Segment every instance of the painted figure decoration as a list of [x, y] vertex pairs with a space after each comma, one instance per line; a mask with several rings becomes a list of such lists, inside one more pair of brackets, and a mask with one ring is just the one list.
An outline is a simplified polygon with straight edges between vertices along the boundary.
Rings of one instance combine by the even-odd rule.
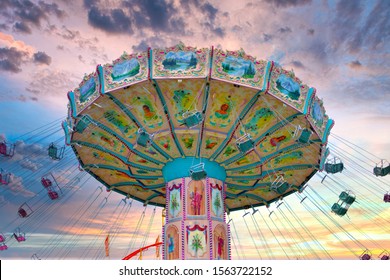
[[226, 248], [226, 240], [225, 231], [222, 225], [221, 226], [220, 224], [216, 226], [214, 230], [214, 241], [215, 247], [214, 245], [214, 250], [213, 255], [214, 253], [214, 259], [220, 260], [223, 259], [227, 259]]
[[168, 254], [167, 259], [171, 260], [175, 259], [179, 259], [179, 233], [178, 228], [174, 225], [172, 225], [168, 227], [166, 237], [166, 246]]
[[188, 203], [189, 201], [188, 206], [189, 204], [188, 213], [190, 215], [203, 215], [205, 214], [204, 191], [204, 185], [202, 181], [197, 181], [191, 180], [188, 186]]

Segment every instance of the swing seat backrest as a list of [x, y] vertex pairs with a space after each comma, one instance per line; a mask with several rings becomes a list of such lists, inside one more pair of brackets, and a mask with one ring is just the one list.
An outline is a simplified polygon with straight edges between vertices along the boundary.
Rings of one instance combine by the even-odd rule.
[[305, 130], [302, 130], [301, 134], [298, 140], [298, 142], [303, 143], [308, 143], [309, 140], [311, 135], [311, 131], [307, 129], [303, 129]]
[[347, 204], [352, 204], [355, 200], [356, 198], [355, 197], [350, 195], [346, 192], [343, 191], [339, 196], [339, 199]]
[[7, 147], [5, 143], [0, 143], [0, 154], [7, 155]]
[[48, 195], [50, 198], [50, 199], [54, 200], [59, 198], [59, 196], [57, 192], [55, 191], [48, 191]]
[[195, 112], [193, 113], [188, 115], [184, 115], [183, 113], [183, 121], [185, 125], [189, 128], [191, 128], [199, 124], [202, 120], [202, 116], [200, 112]]
[[21, 207], [18, 211], [19, 216], [23, 218], [28, 216], [27, 213], [28, 212], [24, 209], [22, 208]]

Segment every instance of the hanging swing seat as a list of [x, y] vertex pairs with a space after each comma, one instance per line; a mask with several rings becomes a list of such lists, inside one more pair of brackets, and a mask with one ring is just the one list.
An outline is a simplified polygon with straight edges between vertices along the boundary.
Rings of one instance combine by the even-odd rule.
[[198, 181], [206, 178], [207, 177], [207, 173], [204, 168], [204, 163], [200, 163], [195, 165], [190, 168], [190, 176], [193, 180]]
[[338, 215], [340, 216], [344, 216], [347, 213], [348, 209], [343, 207], [339, 204], [338, 203], [334, 203], [332, 207], [331, 206], [332, 212], [333, 212]]
[[8, 246], [7, 245], [3, 243], [3, 244], [0, 245], [0, 251], [4, 251], [8, 249]]
[[52, 190], [50, 190], [48, 191], [48, 195], [52, 201], [53, 200], [60, 198], [59, 197], [59, 196], [57, 192]]
[[15, 144], [10, 144], [5, 142], [5, 141], [1, 141], [3, 142], [0, 142], [0, 155], [2, 155], [6, 157], [12, 157], [14, 155], [15, 149]]
[[371, 260], [372, 256], [371, 252], [369, 250], [365, 250], [361, 255], [359, 258], [361, 260]]
[[50, 187], [51, 185], [52, 187], [52, 183], [51, 180], [48, 178], [42, 177], [41, 180], [42, 185], [46, 188]]
[[286, 192], [290, 187], [290, 185], [286, 182], [282, 183], [280, 186], [276, 187], [272, 187], [271, 185], [271, 190], [272, 190], [278, 193], [278, 194], [282, 194]]
[[277, 192], [278, 194], [282, 194], [287, 191], [290, 187], [290, 185], [286, 182], [285, 181], [283, 176], [279, 175], [272, 183], [270, 189], [271, 190]]
[[0, 243], [1, 243], [5, 242], [5, 238], [6, 239], [3, 234], [0, 234]]
[[54, 143], [51, 143], [48, 149], [48, 155], [54, 160], [61, 160], [63, 158], [65, 149], [65, 146], [64, 146], [60, 148], [54, 145]]
[[390, 194], [388, 193], [387, 192], [384, 196], [384, 202], [389, 203], [390, 201]]
[[298, 141], [298, 142], [303, 143], [308, 143], [312, 133], [310, 130], [305, 128], [305, 129], [302, 130], [299, 136]]
[[6, 172], [2, 169], [0, 169], [0, 183], [1, 185], [5, 185], [9, 184], [10, 181], [10, 177], [11, 173], [8, 173]]
[[346, 192], [344, 191], [339, 195], [339, 199], [347, 204], [351, 205], [356, 199], [356, 198], [352, 193], [352, 196], [350, 192]]
[[14, 235], [15, 239], [19, 242], [23, 242], [27, 240], [26, 239], [24, 235], [25, 234], [21, 234], [17, 235], [17, 233], [14, 233]]
[[250, 134], [246, 133], [243, 136], [239, 137], [236, 141], [237, 148], [243, 153], [245, 154], [250, 151], [254, 149], [254, 142], [251, 138]]
[[33, 212], [33, 211], [30, 206], [26, 203], [24, 203], [19, 207], [18, 211], [18, 215], [22, 218], [25, 218], [30, 216]]
[[192, 111], [189, 111], [185, 112], [182, 114], [183, 122], [184, 125], [188, 127], [186, 128], [191, 128], [195, 127], [203, 121], [203, 118], [202, 113], [196, 110]]
[[154, 135], [152, 134], [147, 133], [144, 129], [140, 128], [139, 128], [137, 133], [137, 137], [136, 141], [137, 145], [139, 145], [142, 147], [149, 147], [152, 143]]
[[387, 167], [383, 167], [383, 165], [378, 167], [378, 166], [375, 167], [373, 171], [374, 173], [374, 175], [383, 177], [384, 176], [388, 175], [390, 172], [390, 163]]
[[83, 115], [79, 120], [76, 125], [75, 130], [79, 133], [83, 133], [86, 128], [92, 123], [92, 119], [87, 115]]
[[328, 161], [325, 165], [325, 171], [328, 173], [334, 174], [340, 172], [344, 169], [344, 165], [343, 164], [338, 158], [334, 158], [333, 160]]
[[25, 234], [26, 233], [21, 233], [20, 229], [18, 227], [15, 232], [14, 231], [13, 235], [18, 242], [22, 242], [26, 241]]
[[386, 250], [385, 250], [378, 256], [379, 260], [390, 260], [390, 253]]

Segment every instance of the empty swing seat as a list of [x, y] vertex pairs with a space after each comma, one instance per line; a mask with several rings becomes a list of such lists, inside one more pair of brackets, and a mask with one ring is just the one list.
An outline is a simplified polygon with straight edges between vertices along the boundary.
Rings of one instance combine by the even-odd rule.
[[308, 143], [311, 135], [312, 134], [310, 130], [308, 129], [303, 129], [298, 140], [298, 142], [303, 143]]
[[381, 256], [380, 260], [389, 260], [390, 258], [390, 256], [388, 255], [384, 255], [382, 256]]
[[48, 195], [50, 198], [50, 199], [54, 200], [59, 198], [59, 196], [57, 192], [55, 191], [48, 191]]
[[52, 183], [50, 179], [46, 178], [43, 177], [41, 180], [42, 185], [46, 188], [50, 187], [51, 185], [52, 187]]
[[0, 235], [0, 243], [4, 242], [5, 241], [5, 237], [2, 235]]
[[193, 180], [198, 181], [206, 178], [207, 177], [207, 173], [204, 168], [204, 163], [200, 163], [200, 164], [195, 165], [191, 167], [190, 171], [190, 175]]
[[365, 250], [361, 255], [359, 258], [361, 260], [371, 260], [372, 256], [371, 252], [369, 250]]
[[8, 246], [5, 244], [1, 244], [0, 247], [0, 251], [3, 251], [8, 249]]
[[272, 190], [278, 193], [278, 194], [282, 194], [287, 191], [290, 187], [290, 185], [286, 182], [281, 183], [283, 184], [275, 184], [271, 186], [271, 190]]
[[18, 215], [22, 218], [29, 217], [33, 212], [33, 211], [30, 206], [26, 203], [24, 203], [19, 207], [18, 211]]
[[339, 195], [339, 199], [347, 204], [351, 205], [356, 199], [356, 197], [351, 195], [348, 193], [344, 191]]
[[3, 142], [1, 143], [0, 144], [0, 154], [6, 155], [7, 153], [7, 147], [5, 143]]
[[2, 155], [6, 157], [13, 157], [15, 149], [15, 144], [8, 144], [4, 141], [0, 143], [0, 155]]
[[342, 206], [337, 203], [334, 203], [332, 207], [331, 208], [332, 212], [333, 212], [338, 215], [340, 216], [344, 216], [347, 212], [348, 210], [347, 208], [343, 208]]
[[144, 130], [140, 128], [138, 131], [137, 138], [137, 144], [143, 147], [149, 147], [151, 144], [153, 139], [153, 135], [152, 135], [148, 133]]
[[24, 236], [21, 234], [17, 235], [19, 234], [14, 233], [14, 235], [15, 239], [19, 242], [23, 242], [26, 241], [25, 236]]
[[64, 154], [65, 148], [64, 146], [60, 148], [59, 148], [52, 143], [51, 143], [48, 149], [48, 155], [54, 160], [61, 160], [63, 158]]
[[187, 112], [183, 113], [182, 118], [183, 116], [183, 124], [187, 126], [188, 128], [192, 128], [196, 126], [202, 122], [203, 121], [203, 117], [201, 113], [202, 112], [195, 111], [191, 111], [193, 112]]
[[379, 176], [385, 176], [390, 173], [390, 165], [386, 167], [375, 167], [374, 170], [374, 175]]
[[244, 134], [244, 135], [237, 139], [236, 142], [237, 147], [242, 153], [246, 153], [254, 149], [254, 142], [249, 134]]
[[18, 211], [19, 216], [23, 218], [27, 217], [28, 215], [26, 210], [22, 208], [21, 207]]
[[389, 203], [390, 201], [390, 194], [388, 193], [384, 195], [384, 202]]
[[331, 173], [334, 174], [340, 172], [344, 169], [344, 167], [343, 163], [326, 163], [325, 166], [325, 170], [327, 173]]

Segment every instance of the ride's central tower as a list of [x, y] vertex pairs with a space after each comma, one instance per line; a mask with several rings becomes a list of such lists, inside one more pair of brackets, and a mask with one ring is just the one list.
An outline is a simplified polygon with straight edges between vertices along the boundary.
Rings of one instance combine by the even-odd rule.
[[[225, 219], [225, 193], [226, 187], [222, 180], [210, 177], [207, 175], [215, 176], [219, 178], [224, 177], [224, 169], [216, 164], [208, 161], [193, 165], [191, 169], [188, 164], [194, 160], [188, 159], [178, 159], [166, 166], [163, 170], [164, 176], [169, 180], [166, 186], [166, 222], [163, 228], [164, 243], [163, 250], [163, 258], [168, 260], [173, 259], [230, 259], [230, 231]], [[187, 173], [189, 175], [179, 177]], [[207, 170], [210, 170], [208, 175]]]

